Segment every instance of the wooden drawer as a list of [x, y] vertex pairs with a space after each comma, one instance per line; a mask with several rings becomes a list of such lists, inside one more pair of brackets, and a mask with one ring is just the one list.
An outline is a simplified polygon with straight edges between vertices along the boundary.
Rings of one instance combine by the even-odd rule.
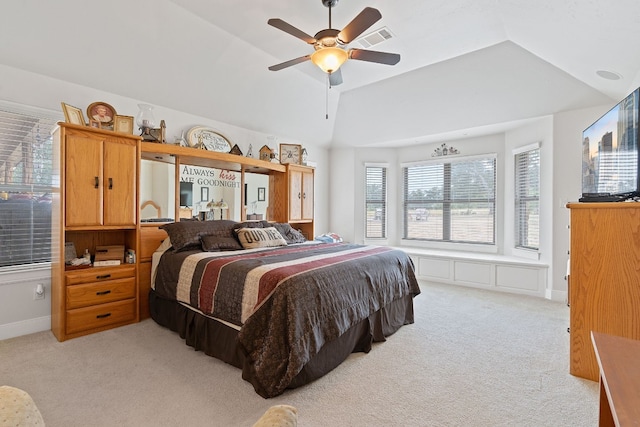
[[135, 297], [136, 293], [135, 278], [130, 278], [115, 280], [110, 280], [102, 282], [69, 286], [66, 289], [66, 304], [67, 309], [72, 309], [111, 302]]
[[97, 267], [80, 270], [71, 271], [65, 273], [67, 285], [72, 285], [98, 282], [110, 280], [135, 277], [135, 265], [120, 265], [122, 266], [108, 267]]
[[71, 310], [66, 310], [66, 334], [72, 334], [92, 329], [99, 328], [111, 325], [129, 322], [134, 322], [136, 315], [136, 298], [131, 299]]

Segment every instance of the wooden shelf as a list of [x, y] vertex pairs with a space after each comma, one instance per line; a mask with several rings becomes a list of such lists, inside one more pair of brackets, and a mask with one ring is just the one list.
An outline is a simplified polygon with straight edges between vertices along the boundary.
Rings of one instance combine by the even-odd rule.
[[279, 163], [274, 163], [268, 162], [258, 159], [232, 154], [215, 152], [188, 147], [183, 147], [175, 145], [146, 142], [141, 142], [141, 155], [142, 159], [165, 162], [166, 163], [175, 164], [178, 157], [180, 164], [186, 164], [194, 166], [207, 167], [226, 170], [241, 171], [243, 170], [247, 172], [268, 174], [272, 171], [285, 173], [287, 167]]

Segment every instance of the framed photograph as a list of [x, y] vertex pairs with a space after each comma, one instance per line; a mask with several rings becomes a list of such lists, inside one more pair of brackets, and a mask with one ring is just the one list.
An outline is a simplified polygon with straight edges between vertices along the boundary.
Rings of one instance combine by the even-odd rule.
[[265, 201], [266, 195], [266, 188], [264, 187], [258, 187], [258, 201]]
[[72, 260], [78, 257], [78, 255], [75, 247], [74, 242], [65, 242], [65, 264], [70, 264]]
[[93, 102], [87, 109], [87, 114], [89, 119], [93, 119], [99, 121], [102, 126], [109, 126], [113, 125], [113, 120], [117, 113], [114, 108], [110, 105], [104, 102]]
[[86, 125], [83, 114], [82, 110], [76, 107], [74, 107], [63, 102], [61, 103], [63, 112], [64, 113], [65, 121], [68, 123], [85, 126]]
[[207, 187], [201, 187], [201, 201], [208, 201], [209, 199], [209, 188]]
[[129, 134], [133, 134], [134, 126], [134, 116], [114, 115], [114, 131]]
[[289, 163], [298, 164], [302, 164], [302, 146], [298, 144], [279, 144], [280, 154], [280, 163], [283, 164]]
[[101, 128], [101, 126], [100, 122], [96, 120], [90, 119], [89, 122], [89, 126], [95, 128]]

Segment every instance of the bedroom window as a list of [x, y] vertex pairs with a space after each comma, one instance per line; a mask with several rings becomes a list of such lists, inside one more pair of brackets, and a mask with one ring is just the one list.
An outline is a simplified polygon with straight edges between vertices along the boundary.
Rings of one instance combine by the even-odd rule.
[[403, 165], [404, 190], [403, 188], [404, 239], [458, 243], [487, 244], [495, 244], [495, 207], [496, 177], [496, 155], [448, 159], [440, 159], [432, 161]]
[[11, 267], [47, 262], [51, 261], [51, 206], [53, 189], [52, 172], [52, 139], [51, 132], [57, 121], [62, 120], [62, 115], [34, 108], [0, 101], [0, 248], [0, 268]]
[[533, 146], [528, 146], [514, 152], [515, 174], [515, 247], [524, 249], [539, 250], [539, 207], [540, 185], [540, 151], [537, 143]]
[[386, 200], [387, 186], [387, 166], [382, 166], [366, 165], [365, 202], [366, 227], [365, 234], [365, 238], [386, 238], [386, 232], [387, 204]]

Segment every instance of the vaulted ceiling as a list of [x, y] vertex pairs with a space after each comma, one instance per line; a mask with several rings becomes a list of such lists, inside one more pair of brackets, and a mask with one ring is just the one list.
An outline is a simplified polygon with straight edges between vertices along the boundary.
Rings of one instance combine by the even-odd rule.
[[[366, 6], [378, 8], [383, 16], [369, 31], [386, 27], [393, 37], [369, 49], [399, 53], [402, 59], [395, 67], [348, 59], [342, 69], [344, 84], [328, 88], [325, 74], [308, 61], [274, 73], [268, 67], [312, 52], [312, 46], [266, 24], [269, 18], [280, 18], [310, 35], [328, 27], [328, 10], [320, 0], [284, 0], [273, 2], [250, 0], [114, 0], [106, 2], [24, 0], [0, 3], [0, 64], [64, 80], [285, 138], [329, 146], [395, 146], [502, 131], [519, 123], [565, 110], [615, 103], [640, 84], [640, 1], [631, 0], [341, 0], [332, 11], [332, 26], [340, 30]], [[597, 70], [620, 77], [615, 81], [598, 76]]]

